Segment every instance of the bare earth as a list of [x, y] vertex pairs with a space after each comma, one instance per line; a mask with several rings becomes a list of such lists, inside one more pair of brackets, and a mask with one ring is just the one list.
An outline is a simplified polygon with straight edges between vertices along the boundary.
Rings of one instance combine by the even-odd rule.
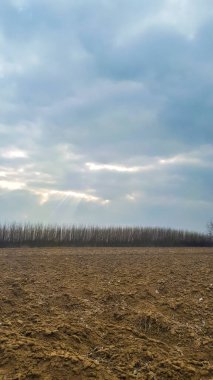
[[97, 379], [104, 380], [127, 379], [163, 380], [170, 379], [213, 379], [213, 322], [212, 318], [213, 302], [213, 249], [207, 248], [188, 249], [130, 248], [53, 248], [35, 249], [25, 248], [21, 249], [0, 249], [0, 380], [40, 379], [45, 380]]

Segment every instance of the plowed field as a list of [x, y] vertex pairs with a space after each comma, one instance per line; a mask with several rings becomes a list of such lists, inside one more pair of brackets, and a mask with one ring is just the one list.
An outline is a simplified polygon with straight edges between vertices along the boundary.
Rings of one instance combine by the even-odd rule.
[[72, 380], [97, 379], [104, 380], [127, 379], [161, 380], [172, 379], [213, 379], [213, 321], [212, 317], [213, 305], [213, 249], [124, 248], [25, 248], [21, 249], [0, 249], [0, 380], [40, 379], [45, 380]]

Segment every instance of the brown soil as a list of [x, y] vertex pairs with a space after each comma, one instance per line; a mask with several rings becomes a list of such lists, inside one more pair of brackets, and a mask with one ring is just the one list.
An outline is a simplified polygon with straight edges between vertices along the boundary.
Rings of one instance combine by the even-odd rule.
[[159, 380], [174, 379], [213, 379], [212, 345], [213, 341], [213, 323], [211, 313], [213, 309], [213, 249], [114, 248], [76, 248], [36, 249], [25, 248], [21, 249], [0, 249], [0, 380], [20, 380], [24, 379], [61, 380], [98, 379], [103, 380], [130, 379]]

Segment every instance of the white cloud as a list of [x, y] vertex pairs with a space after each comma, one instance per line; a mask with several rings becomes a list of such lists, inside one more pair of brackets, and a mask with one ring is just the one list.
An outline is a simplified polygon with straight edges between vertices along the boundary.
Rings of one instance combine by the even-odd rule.
[[11, 159], [11, 160], [15, 159], [24, 158], [28, 158], [28, 153], [25, 151], [20, 149], [14, 148], [6, 148], [1, 151], [1, 157], [7, 159]]
[[126, 197], [127, 200], [132, 202], [135, 201], [136, 201], [137, 197], [135, 193], [130, 193], [132, 194], [127, 194]]
[[161, 165], [176, 165], [204, 167], [213, 167], [213, 161], [212, 163], [213, 153], [213, 146], [211, 145], [203, 145], [205, 146], [200, 146], [199, 149], [193, 150], [186, 153], [183, 153], [173, 156], [158, 159], [158, 163]]
[[90, 171], [101, 171], [105, 170], [107, 171], [124, 172], [138, 172], [139, 170], [139, 168], [137, 167], [128, 167], [119, 165], [107, 164], [99, 164], [87, 162], [86, 165]]
[[182, 155], [179, 155], [168, 158], [164, 158], [159, 160], [159, 163], [163, 165], [196, 165], [201, 163], [201, 160], [198, 158], [194, 157], [189, 157]]
[[105, 200], [99, 197], [90, 194], [74, 191], [53, 190], [45, 189], [40, 189], [36, 190], [34, 189], [30, 190], [29, 188], [29, 190], [40, 198], [40, 203], [41, 205], [47, 203], [49, 200], [54, 199], [58, 199], [63, 200], [70, 199], [79, 201], [92, 202], [98, 203], [104, 205], [108, 204], [110, 200]]
[[4, 180], [0, 180], [0, 189], [11, 191], [21, 190], [25, 188], [26, 184], [21, 182], [16, 182]]
[[100, 164], [89, 162], [88, 163], [87, 161], [86, 166], [90, 171], [109, 171], [129, 173], [136, 173], [144, 171], [148, 171], [153, 169], [153, 167], [152, 165], [142, 166], [127, 166], [116, 164]]
[[[109, 164], [96, 163], [92, 162], [87, 162], [85, 165], [89, 171], [104, 171], [126, 173], [134, 173], [149, 172], [155, 170], [162, 170], [164, 166], [166, 171], [166, 166], [186, 166], [209, 167], [213, 167], [212, 157], [213, 155], [213, 146], [209, 145], [199, 147], [199, 149], [190, 151], [186, 153], [182, 153], [177, 155], [165, 157], [154, 157], [156, 156], [149, 157], [149, 156], [136, 159], [137, 164], [133, 166], [131, 165]], [[141, 165], [139, 161], [145, 161], [147, 165]]]

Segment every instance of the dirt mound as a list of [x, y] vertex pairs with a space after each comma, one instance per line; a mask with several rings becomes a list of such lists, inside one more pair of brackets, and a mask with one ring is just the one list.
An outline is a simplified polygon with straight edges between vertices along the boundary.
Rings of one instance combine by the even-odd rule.
[[103, 380], [126, 379], [160, 380], [173, 379], [193, 379], [198, 380], [213, 379], [213, 324], [212, 320], [213, 300], [213, 249], [140, 249], [110, 248], [40, 249], [0, 249], [0, 380], [22, 380], [26, 379], [43, 380], [71, 380], [98, 379]]

